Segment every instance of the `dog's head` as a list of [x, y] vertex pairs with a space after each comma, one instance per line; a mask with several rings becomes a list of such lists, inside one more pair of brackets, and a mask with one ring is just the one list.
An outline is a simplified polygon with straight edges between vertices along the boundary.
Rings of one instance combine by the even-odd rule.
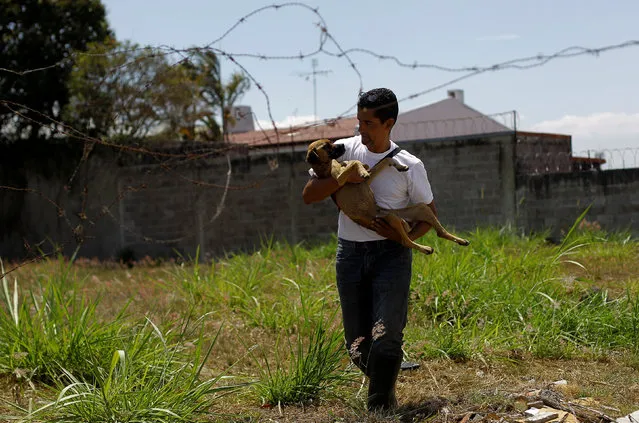
[[345, 148], [343, 144], [335, 144], [327, 139], [320, 139], [310, 144], [307, 150], [306, 162], [312, 165], [327, 163], [334, 159], [338, 158], [344, 154]]

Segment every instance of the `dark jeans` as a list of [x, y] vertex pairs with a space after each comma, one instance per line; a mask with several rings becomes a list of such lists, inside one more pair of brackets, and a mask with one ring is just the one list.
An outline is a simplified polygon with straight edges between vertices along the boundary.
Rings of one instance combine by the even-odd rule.
[[363, 242], [355, 242], [338, 239], [336, 262], [337, 285], [340, 298], [346, 345], [352, 360], [365, 374], [369, 374], [368, 363], [375, 357], [389, 357], [401, 360], [402, 354], [403, 331], [407, 321], [408, 298], [412, 268], [412, 250], [390, 240]]

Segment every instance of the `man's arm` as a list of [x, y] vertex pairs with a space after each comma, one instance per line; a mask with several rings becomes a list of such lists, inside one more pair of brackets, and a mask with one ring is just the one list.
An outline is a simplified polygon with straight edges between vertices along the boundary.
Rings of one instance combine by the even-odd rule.
[[[321, 201], [337, 191], [341, 187], [333, 177], [323, 178], [311, 177], [305, 186], [302, 195], [305, 204], [309, 204]], [[349, 183], [359, 183], [365, 180], [356, 172], [351, 172], [347, 181]]]
[[[432, 227], [428, 222], [421, 221], [414, 225], [411, 230], [408, 234], [409, 238], [414, 241], [419, 238], [426, 234]], [[433, 213], [437, 218], [437, 213], [434, 200], [426, 206], [430, 207]]]
[[316, 177], [311, 177], [305, 186], [303, 190], [302, 196], [305, 204], [309, 204], [321, 201], [329, 196], [339, 189], [339, 183], [333, 178], [324, 178], [320, 179]]

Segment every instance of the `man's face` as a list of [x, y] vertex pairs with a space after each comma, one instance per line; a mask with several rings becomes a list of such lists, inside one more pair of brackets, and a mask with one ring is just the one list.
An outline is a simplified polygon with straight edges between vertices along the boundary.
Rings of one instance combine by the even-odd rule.
[[369, 150], [373, 151], [382, 147], [388, 140], [394, 121], [392, 118], [387, 120], [383, 123], [378, 118], [374, 116], [374, 111], [364, 108], [358, 108], [357, 116], [359, 123], [359, 130], [362, 142]]

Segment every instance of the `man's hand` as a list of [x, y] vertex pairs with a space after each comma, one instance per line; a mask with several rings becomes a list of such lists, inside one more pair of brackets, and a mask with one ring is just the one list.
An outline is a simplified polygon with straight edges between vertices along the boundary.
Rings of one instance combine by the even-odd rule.
[[[403, 242], [399, 233], [382, 218], [375, 218], [372, 223], [370, 229], [382, 236], [386, 238], [397, 242], [401, 244]], [[426, 222], [418, 222], [411, 227], [411, 231], [407, 233], [408, 238], [414, 241], [422, 236], [430, 230], [431, 226]]]
[[392, 227], [382, 218], [376, 218], [372, 221], [370, 229], [371, 229], [380, 235], [386, 238], [397, 242], [402, 244], [402, 239], [398, 232]]

